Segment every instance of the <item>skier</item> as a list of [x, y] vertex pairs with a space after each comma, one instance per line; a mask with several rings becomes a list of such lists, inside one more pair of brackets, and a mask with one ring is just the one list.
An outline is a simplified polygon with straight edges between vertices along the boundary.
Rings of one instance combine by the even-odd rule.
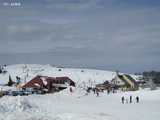
[[94, 95], [96, 92], [96, 88], [93, 88]]
[[125, 100], [124, 96], [120, 99], [122, 100], [122, 104], [124, 104], [124, 100]]
[[97, 90], [96, 95], [97, 93], [97, 98], [99, 96], [99, 92]]
[[115, 93], [115, 89], [113, 88], [112, 92]]
[[108, 87], [107, 91], [108, 95], [110, 93], [110, 89]]
[[99, 95], [99, 89], [97, 87], [96, 90], [97, 98]]
[[130, 101], [128, 102], [132, 103], [132, 96], [130, 96]]
[[137, 95], [136, 99], [136, 102], [139, 103], [139, 97]]
[[73, 91], [72, 87], [70, 87], [70, 93], [74, 92]]

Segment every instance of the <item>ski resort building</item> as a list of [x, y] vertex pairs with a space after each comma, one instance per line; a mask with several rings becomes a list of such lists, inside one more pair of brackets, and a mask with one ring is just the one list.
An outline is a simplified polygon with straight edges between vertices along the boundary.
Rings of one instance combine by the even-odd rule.
[[101, 84], [97, 84], [96, 87], [97, 89], [102, 90], [108, 90], [112, 88], [112, 83], [111, 85], [109, 81], [105, 81], [105, 82]]
[[116, 76], [112, 79], [111, 83], [118, 88], [122, 88], [121, 89], [126, 91], [127, 90], [138, 90], [139, 86], [137, 81], [136, 83], [136, 80], [129, 75], [127, 74], [121, 74], [121, 75], [117, 72], [116, 71]]
[[22, 88], [31, 88], [35, 89], [44, 90], [47, 92], [52, 92], [61, 90], [67, 88], [69, 86], [75, 86], [75, 82], [70, 79], [71, 78], [65, 77], [55, 77], [41, 76], [37, 76], [35, 77], [24, 85]]

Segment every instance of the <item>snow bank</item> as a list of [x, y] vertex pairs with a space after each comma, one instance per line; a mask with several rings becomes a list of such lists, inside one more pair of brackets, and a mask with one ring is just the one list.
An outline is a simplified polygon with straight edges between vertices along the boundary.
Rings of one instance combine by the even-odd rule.
[[26, 111], [36, 108], [36, 106], [30, 103], [26, 98], [26, 97], [17, 96], [15, 97], [7, 96], [0, 99], [0, 112], [2, 113], [7, 112], [22, 111]]

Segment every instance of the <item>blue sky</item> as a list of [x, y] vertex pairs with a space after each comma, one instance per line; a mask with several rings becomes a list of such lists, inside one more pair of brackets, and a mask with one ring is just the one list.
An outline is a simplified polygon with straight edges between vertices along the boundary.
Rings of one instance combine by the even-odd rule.
[[[160, 70], [159, 64], [160, 58], [160, 1], [156, 0], [1, 0], [0, 3], [0, 56], [0, 63], [3, 64], [31, 63], [59, 65], [69, 67], [80, 67], [111, 70], [117, 70], [130, 73], [139, 72], [146, 70]], [[4, 2], [10, 3], [13, 2], [20, 2], [22, 6], [4, 6]]]

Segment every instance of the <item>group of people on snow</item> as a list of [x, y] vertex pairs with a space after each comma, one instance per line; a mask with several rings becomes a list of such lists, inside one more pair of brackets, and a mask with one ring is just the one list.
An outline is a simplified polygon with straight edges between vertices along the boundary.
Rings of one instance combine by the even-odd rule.
[[[87, 95], [92, 92], [98, 97], [101, 91], [102, 93], [106, 90], [102, 89], [100, 89], [96, 87], [87, 87], [86, 91], [86, 95]], [[114, 88], [110, 89], [112, 88], [108, 89], [107, 90], [107, 94], [113, 93], [117, 93], [116, 92]]]
[[[129, 99], [124, 97], [123, 95], [121, 99], [122, 104], [127, 103], [132, 103], [133, 101], [133, 100], [132, 96], [129, 96]], [[139, 96], [137, 96], [135, 97], [136, 103], [139, 103]]]

